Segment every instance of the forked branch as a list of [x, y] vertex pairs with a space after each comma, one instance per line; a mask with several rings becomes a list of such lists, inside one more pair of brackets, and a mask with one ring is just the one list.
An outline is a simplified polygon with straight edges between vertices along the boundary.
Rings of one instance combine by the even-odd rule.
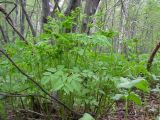
[[10, 16], [9, 16], [17, 6], [15, 3], [11, 2], [7, 2], [3, 1], [5, 2], [0, 2], [1, 3], [7, 3], [14, 4], [14, 6], [12, 10], [8, 13], [7, 13], [5, 9], [0, 5], [0, 11], [3, 15], [4, 13], [5, 18], [8, 23], [19, 36], [27, 45], [28, 43], [24, 37], [17, 29], [14, 25], [12, 20]]

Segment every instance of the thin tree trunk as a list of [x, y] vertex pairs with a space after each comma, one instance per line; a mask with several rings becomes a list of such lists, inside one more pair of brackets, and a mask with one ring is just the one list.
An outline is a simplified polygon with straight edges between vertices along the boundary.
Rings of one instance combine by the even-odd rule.
[[[21, 12], [20, 25], [20, 31], [23, 36], [24, 36], [25, 24], [25, 14], [23, 10], [21, 8]], [[22, 5], [25, 9], [26, 7], [26, 0], [23, 0], [23, 5]]]
[[[38, 15], [40, 14], [36, 14], [36, 26], [35, 26], [37, 34], [41, 32], [41, 27], [42, 29], [41, 25], [42, 19], [41, 21], [41, 16]], [[37, 0], [37, 5], [36, 12], [39, 13], [37, 12], [42, 9], [40, 9], [41, 7], [41, 3], [40, 5], [39, 0]]]
[[42, 0], [42, 29], [45, 23], [47, 23], [47, 17], [51, 15], [50, 7], [49, 4], [50, 0]]
[[94, 21], [90, 19], [90, 15], [91, 16], [95, 14], [100, 1], [101, 0], [87, 0], [86, 3], [85, 8], [85, 12], [84, 12], [87, 16], [88, 17], [84, 18], [82, 25], [82, 32], [89, 34], [90, 32], [90, 27], [88, 27], [88, 23], [91, 22], [92, 22]]
[[51, 16], [50, 5], [49, 7], [50, 0], [42, 0], [42, 13], [41, 26], [42, 29], [41, 30], [45, 29], [44, 28], [44, 24], [48, 22], [47, 17], [50, 16]]
[[[5, 27], [4, 31], [8, 40], [9, 41], [10, 41], [8, 28], [9, 27], [7, 23], [7, 21], [5, 21]], [[5, 2], [5, 10], [7, 10], [7, 4]], [[7, 0], [4, 1], [7, 2]]]
[[[112, 17], [111, 22], [111, 27], [113, 28], [114, 27], [115, 15], [116, 6], [114, 6], [113, 9]], [[118, 3], [117, 2], [117, 0], [114, 0], [114, 4]]]
[[27, 13], [24, 5], [26, 1], [27, 0], [20, 0], [20, 3], [22, 8], [22, 12], [25, 16], [29, 26], [30, 26], [30, 27], [33, 37], [36, 37], [36, 33], [34, 29], [30, 19]]
[[128, 14], [129, 0], [122, 1], [122, 0], [121, 1], [121, 17], [120, 26], [120, 30], [119, 41], [117, 42], [119, 42], [118, 46], [119, 44], [118, 48], [118, 52], [121, 53], [125, 52], [126, 54], [126, 47], [123, 43], [123, 39], [125, 38], [128, 39], [129, 38], [127, 30], [127, 24]]
[[[18, 6], [15, 8], [15, 12], [16, 14], [14, 19], [14, 23], [17, 28], [17, 26], [18, 14]], [[15, 41], [16, 37], [15, 31], [13, 31], [13, 41]], [[16, 0], [16, 4], [18, 5], [18, 1], [19, 0]]]
[[2, 34], [4, 41], [5, 44], [6, 42], [7, 44], [8, 40], [6, 36], [5, 32], [0, 24], [0, 31]]
[[[34, 3], [32, 11], [30, 15], [27, 14], [29, 18], [30, 21], [32, 17], [32, 16], [34, 13], [36, 8], [37, 2], [37, 0], [35, 0]], [[37, 35], [36, 26], [37, 25], [34, 25], [34, 29], [33, 29], [35, 33], [34, 32], [35, 36]], [[27, 28], [27, 32], [25, 37], [26, 39], [29, 31], [30, 26], [30, 24]], [[37, 21], [36, 21], [33, 23], [37, 24]], [[32, 31], [32, 35], [33, 37], [33, 33]], [[37, 13], [36, 17], [38, 15]], [[33, 24], [32, 25], [33, 27]]]
[[71, 12], [72, 11], [76, 9], [76, 8], [80, 6], [81, 2], [81, 0], [70, 0], [69, 4], [67, 8], [64, 13], [66, 16], [70, 14]]
[[[81, 0], [70, 0], [69, 4], [67, 8], [64, 13], [67, 17], [68, 16], [70, 15], [72, 11], [76, 10], [76, 8], [80, 6], [81, 2]], [[67, 29], [64, 31], [68, 33], [71, 32], [71, 31], [74, 32], [76, 31], [77, 25], [72, 25], [72, 27], [68, 29]], [[78, 16], [79, 15], [75, 16], [73, 17], [75, 17], [74, 22], [76, 22], [78, 24], [77, 20]]]

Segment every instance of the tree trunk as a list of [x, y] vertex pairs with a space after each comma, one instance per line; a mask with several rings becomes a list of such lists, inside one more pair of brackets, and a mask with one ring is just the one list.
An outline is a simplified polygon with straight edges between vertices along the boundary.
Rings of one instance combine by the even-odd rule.
[[[9, 31], [8, 27], [9, 27], [7, 23], [7, 21], [5, 21], [4, 25], [5, 23], [4, 27], [5, 25], [5, 29], [3, 29], [5, 33], [8, 40], [9, 42], [10, 40], [9, 35]], [[5, 10], [7, 10], [7, 4], [5, 4]], [[6, 2], [7, 0], [4, 1]]]
[[33, 37], [36, 37], [36, 33], [34, 29], [30, 19], [27, 13], [24, 5], [26, 1], [24, 0], [20, 0], [20, 3], [22, 8], [22, 12], [25, 16], [27, 21], [32, 33]]
[[121, 18], [120, 25], [120, 29], [119, 42], [118, 40], [119, 44], [118, 43], [119, 47], [118, 45], [118, 52], [120, 53], [124, 53], [122, 52], [126, 53], [126, 46], [123, 44], [123, 40], [124, 38], [128, 39], [129, 38], [127, 30], [127, 24], [128, 14], [129, 0], [122, 1], [122, 0], [121, 1]]
[[[21, 8], [21, 12], [20, 25], [20, 31], [23, 36], [24, 36], [25, 24], [25, 14], [23, 10]], [[23, 0], [23, 5], [22, 5], [25, 9], [26, 7], [26, 0]]]
[[8, 41], [7, 37], [1, 25], [0, 26], [0, 31], [2, 34], [4, 41], [4, 43], [7, 43]]
[[50, 0], [42, 0], [42, 29], [45, 23], [47, 23], [47, 17], [51, 15], [50, 7], [49, 4]]
[[[18, 5], [15, 9], [15, 14], [16, 14], [14, 19], [14, 23], [17, 28], [17, 26], [18, 14]], [[15, 31], [13, 31], [13, 41], [15, 41], [16, 37]], [[18, 4], [18, 0], [16, 0], [16, 4]]]
[[[70, 15], [72, 11], [77, 10], [75, 9], [81, 5], [81, 0], [70, 0], [67, 8], [64, 13], [67, 17], [68, 16]], [[75, 32], [77, 27], [77, 25], [72, 24], [72, 27], [70, 28], [68, 28], [64, 31], [68, 33], [72, 31], [73, 32]], [[75, 17], [74, 22], [76, 22], [78, 25], [77, 19], [78, 21], [77, 17], [78, 19], [78, 14], [77, 16], [73, 16]]]
[[80, 6], [81, 2], [81, 0], [70, 0], [69, 4], [67, 8], [64, 13], [66, 16], [69, 15], [70, 15], [71, 11], [75, 10], [76, 8]]
[[86, 18], [84, 18], [82, 25], [82, 32], [84, 32], [88, 34], [89, 34], [90, 30], [90, 27], [88, 27], [88, 23], [90, 22], [94, 22], [90, 19], [90, 15], [91, 16], [95, 14], [100, 1], [101, 0], [87, 0], [86, 2], [85, 9], [84, 13], [87, 15]]

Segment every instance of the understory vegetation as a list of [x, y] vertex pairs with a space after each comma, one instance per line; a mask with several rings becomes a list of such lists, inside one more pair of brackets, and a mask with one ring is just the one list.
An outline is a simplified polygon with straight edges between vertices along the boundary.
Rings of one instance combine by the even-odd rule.
[[[95, 120], [101, 120], [105, 119], [110, 120], [111, 118], [116, 116], [119, 120], [132, 118], [131, 112], [138, 116], [137, 119], [141, 119], [143, 115], [145, 120], [152, 119], [160, 119], [160, 71], [160, 55], [157, 53], [150, 69], [147, 71], [147, 62], [151, 53], [142, 52], [143, 47], [137, 38], [128, 39], [123, 41], [125, 46], [127, 46], [127, 52], [121, 53], [116, 52], [114, 48], [115, 45], [113, 41], [120, 33], [112, 29], [108, 30], [103, 30], [99, 24], [93, 25], [92, 22], [88, 25], [92, 28], [98, 27], [96, 31], [90, 34], [80, 33], [81, 19], [80, 17], [78, 22], [74, 23], [75, 19], [80, 10], [78, 7], [70, 16], [66, 16], [56, 11], [56, 18], [48, 17], [48, 21], [44, 26], [44, 31], [36, 37], [34, 37], [29, 34], [26, 39], [27, 40], [27, 44], [19, 38], [17, 37], [14, 42], [8, 42], [0, 45], [0, 119], [17, 120], [31, 118], [49, 120]], [[75, 24], [78, 28], [76, 32], [72, 32], [72, 29]], [[69, 33], [65, 31], [71, 31]]]

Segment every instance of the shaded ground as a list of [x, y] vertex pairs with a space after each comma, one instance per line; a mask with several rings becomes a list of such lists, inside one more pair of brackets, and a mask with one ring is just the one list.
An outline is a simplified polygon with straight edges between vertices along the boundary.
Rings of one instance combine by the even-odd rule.
[[[115, 106], [112, 107], [116, 109], [110, 111], [117, 111], [115, 112], [104, 113], [104, 115], [100, 118], [98, 119], [101, 120], [160, 120], [160, 118], [158, 119], [157, 118], [159, 115], [160, 117], [160, 95], [158, 95], [152, 92], [153, 93], [151, 93], [143, 98], [143, 106], [138, 106], [131, 103], [128, 108], [128, 115], [126, 114], [125, 109], [125, 103], [122, 101], [118, 101]], [[64, 120], [60, 115], [58, 115], [55, 111], [51, 112], [54, 114], [48, 115], [46, 117], [46, 115], [39, 112], [36, 112], [31, 110], [19, 109], [20, 110], [12, 111], [8, 111], [7, 116], [8, 116], [7, 120], [43, 120]], [[66, 116], [67, 119], [64, 119], [67, 120], [72, 120], [72, 118]], [[1, 117], [0, 120], [3, 120]]]
[[108, 113], [101, 118], [101, 120], [125, 120], [127, 117], [127, 120], [156, 120], [160, 120], [160, 118], [158, 119], [158, 116], [160, 116], [160, 96], [157, 95], [153, 93], [149, 93], [151, 94], [149, 95], [143, 100], [143, 104], [144, 104], [142, 107], [134, 105], [133, 103], [129, 106], [128, 111], [128, 113], [130, 114], [126, 115], [125, 108], [125, 103], [121, 101], [117, 102], [117, 111], [114, 113]]

